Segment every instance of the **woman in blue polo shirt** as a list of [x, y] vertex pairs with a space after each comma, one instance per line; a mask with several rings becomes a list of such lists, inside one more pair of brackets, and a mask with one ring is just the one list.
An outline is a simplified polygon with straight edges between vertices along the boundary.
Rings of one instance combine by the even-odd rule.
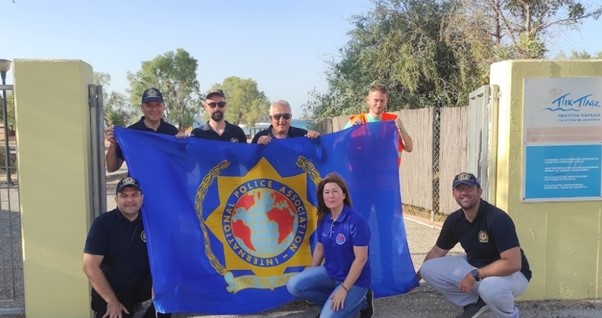
[[293, 295], [309, 301], [322, 307], [319, 317], [352, 317], [362, 310], [362, 317], [372, 317], [372, 309], [366, 297], [371, 284], [371, 272], [368, 260], [368, 247], [370, 239], [370, 231], [367, 223], [360, 214], [351, 208], [351, 201], [346, 183], [338, 174], [330, 173], [319, 183], [317, 192], [318, 202], [317, 216], [318, 222], [316, 233], [318, 242], [313, 253], [311, 267], [288, 280], [287, 289]]

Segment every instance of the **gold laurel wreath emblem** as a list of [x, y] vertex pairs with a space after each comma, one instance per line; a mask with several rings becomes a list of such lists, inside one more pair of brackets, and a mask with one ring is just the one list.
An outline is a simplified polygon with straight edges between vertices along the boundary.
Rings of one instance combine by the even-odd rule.
[[[195, 208], [201, 229], [203, 233], [205, 253], [209, 260], [211, 265], [220, 275], [224, 276], [227, 282], [231, 282], [234, 278], [233, 274], [227, 270], [225, 266], [221, 264], [219, 260], [212, 251], [209, 236], [209, 230], [205, 223], [205, 219], [203, 216], [203, 209], [202, 204], [207, 194], [209, 188], [215, 180], [222, 172], [224, 170], [230, 166], [230, 162], [225, 160], [224, 160], [213, 167], [202, 180], [197, 190], [195, 198]], [[313, 183], [317, 186], [321, 179], [319, 173], [313, 164], [306, 158], [302, 156], [299, 156], [295, 163], [307, 174], [308, 174]]]

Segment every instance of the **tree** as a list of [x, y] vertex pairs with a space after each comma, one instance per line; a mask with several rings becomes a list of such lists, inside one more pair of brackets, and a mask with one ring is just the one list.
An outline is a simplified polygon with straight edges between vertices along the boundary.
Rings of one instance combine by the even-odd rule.
[[389, 110], [397, 110], [405, 108], [417, 108], [438, 105], [463, 105], [467, 99], [467, 94], [483, 76], [484, 70], [480, 70], [471, 46], [461, 41], [463, 36], [447, 32], [450, 26], [447, 22], [450, 16], [460, 8], [456, 2], [432, 0], [375, 0], [375, 8], [368, 13], [353, 18], [354, 28], [350, 33], [350, 40], [341, 51], [341, 61], [331, 61], [327, 77], [330, 92], [324, 94], [313, 94], [314, 100], [305, 105], [306, 117], [308, 109], [315, 112], [314, 119], [322, 118], [331, 114], [344, 114], [365, 111], [366, 106], [364, 100], [369, 88], [375, 81], [389, 88]]
[[101, 72], [93, 72], [94, 84], [103, 86], [103, 99], [104, 117], [105, 125], [127, 126], [135, 114], [137, 114], [136, 110], [130, 107], [127, 102], [127, 97], [123, 94], [113, 91], [109, 91], [108, 87], [110, 86], [111, 77], [110, 74]]
[[602, 6], [589, 8], [581, 1], [575, 0], [464, 0], [465, 7], [479, 7], [487, 8], [490, 13], [479, 19], [484, 25], [488, 25], [500, 52], [505, 52], [506, 58], [543, 58], [546, 52], [545, 40], [548, 35], [553, 34], [556, 28], [575, 28], [588, 18], [598, 19], [602, 13]]
[[589, 9], [578, 0], [374, 0], [374, 8], [367, 13], [352, 18], [353, 28], [349, 33], [351, 39], [340, 51], [340, 60], [330, 60], [326, 77], [329, 87], [326, 93], [312, 92], [309, 101], [303, 105], [304, 116], [314, 121], [334, 115], [347, 114], [365, 110], [364, 98], [370, 85], [375, 81], [389, 88], [389, 110], [435, 106], [461, 106], [467, 104], [469, 92], [488, 82], [490, 64], [497, 61], [515, 58], [542, 58], [546, 51], [544, 37], [556, 27], [576, 27], [585, 19], [599, 17], [602, 8]]
[[108, 125], [122, 126], [123, 127], [131, 124], [136, 115], [139, 113], [139, 109], [132, 109], [128, 103], [127, 98], [124, 94], [119, 93], [111, 91], [107, 99], [104, 100], [105, 105], [111, 108], [107, 112], [105, 107], [105, 120]]
[[[10, 91], [6, 91], [6, 100], [4, 100], [1, 91], [0, 94], [0, 107], [3, 107], [5, 102], [6, 102], [7, 112], [7, 117], [6, 124], [8, 125], [7, 127], [9, 131], [9, 135], [10, 135], [14, 134], [16, 126], [15, 115], [14, 94], [12, 90]], [[1, 112], [0, 115], [2, 115]]]
[[557, 54], [556, 59], [568, 59], [572, 60], [581, 59], [602, 59], [602, 52], [598, 52], [597, 54], [592, 55], [585, 51], [580, 51], [572, 50], [569, 57], [564, 53], [566, 52], [561, 52]]
[[176, 125], [182, 131], [191, 126], [193, 122], [193, 117], [200, 111], [201, 103], [200, 91], [196, 73], [198, 64], [196, 60], [184, 49], [178, 48], [175, 52], [171, 51], [158, 56], [151, 60], [142, 62], [141, 68], [136, 74], [128, 73], [127, 77], [130, 83], [130, 100], [132, 104], [137, 105], [140, 103], [140, 97], [145, 89], [152, 87], [156, 87], [162, 92], [166, 107], [166, 116], [168, 120]]
[[226, 114], [226, 120], [234, 125], [244, 124], [251, 128], [260, 118], [264, 118], [268, 115], [270, 103], [268, 99], [263, 92], [258, 90], [257, 83], [251, 79], [243, 79], [233, 76], [225, 79], [221, 85], [217, 84], [213, 85], [212, 90], [218, 89], [222, 89], [226, 96], [228, 102], [228, 106]]

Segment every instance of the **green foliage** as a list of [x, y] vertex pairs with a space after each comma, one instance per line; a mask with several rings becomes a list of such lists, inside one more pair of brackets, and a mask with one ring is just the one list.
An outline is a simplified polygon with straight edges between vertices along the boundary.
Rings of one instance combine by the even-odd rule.
[[501, 30], [497, 35], [500, 41], [512, 49], [515, 58], [529, 59], [534, 58], [543, 58], [546, 52], [545, 37], [549, 34], [555, 35], [556, 28], [575, 28], [584, 20], [591, 18], [598, 19], [602, 13], [602, 6], [589, 9], [583, 2], [576, 0], [512, 0], [506, 1], [480, 0], [497, 12], [497, 27]]
[[572, 50], [570, 54], [570, 56], [568, 56], [563, 52], [558, 53], [556, 57], [554, 58], [559, 59], [568, 59], [572, 60], [583, 59], [602, 59], [602, 52], [598, 52], [598, 53], [593, 55], [585, 51], [580, 51]]
[[6, 91], [6, 100], [3, 99], [2, 93], [0, 90], [0, 119], [3, 115], [3, 111], [1, 107], [4, 107], [4, 102], [6, 102], [7, 112], [7, 126], [10, 132], [14, 132], [16, 126], [14, 125], [16, 124], [15, 117], [15, 112], [14, 95], [13, 91]]
[[313, 92], [310, 100], [304, 107], [305, 116], [314, 121], [328, 116], [354, 113], [366, 110], [365, 100], [369, 87], [377, 81], [389, 88], [389, 102], [388, 109], [392, 111], [407, 108], [419, 108], [438, 105], [456, 106], [466, 104], [469, 91], [482, 84], [488, 70], [479, 64], [479, 58], [490, 59], [492, 55], [490, 48], [494, 45], [490, 41], [472, 40], [466, 37], [464, 29], [449, 22], [461, 8], [456, 2], [432, 0], [381, 0], [375, 2], [375, 8], [367, 14], [352, 18], [355, 28], [350, 33], [350, 39], [345, 48], [341, 50], [342, 58], [339, 62], [332, 61], [327, 75], [330, 91], [326, 94]]
[[[108, 97], [108, 98], [104, 100], [105, 108], [105, 120], [109, 125], [122, 126], [122, 127], [131, 124], [138, 115], [138, 109], [132, 109], [128, 104], [127, 97], [123, 94], [115, 92], [111, 92]], [[107, 109], [109, 110], [107, 113]]]
[[225, 79], [221, 85], [217, 84], [213, 85], [211, 90], [222, 89], [226, 96], [228, 103], [227, 110], [225, 116], [226, 120], [234, 125], [244, 124], [248, 127], [253, 126], [260, 118], [264, 118], [268, 114], [270, 104], [268, 99], [263, 92], [258, 90], [257, 83], [251, 79], [243, 79], [233, 76]]
[[184, 49], [178, 48], [175, 52], [171, 51], [164, 54], [160, 55], [149, 61], [142, 62], [141, 69], [136, 74], [128, 73], [128, 79], [130, 83], [130, 102], [134, 105], [139, 105], [141, 96], [144, 90], [150, 87], [156, 87], [162, 92], [166, 107], [166, 116], [168, 121], [178, 126], [181, 131], [192, 125], [194, 116], [199, 112], [202, 105], [199, 86], [196, 73], [198, 64], [196, 60]]
[[95, 85], [103, 85], [103, 100], [104, 120], [106, 126], [112, 125], [119, 126], [126, 126], [131, 123], [132, 118], [138, 114], [136, 110], [129, 106], [125, 95], [114, 91], [109, 91], [108, 87], [110, 86], [111, 77], [109, 73], [95, 72], [94, 71], [93, 78]]
[[468, 96], [471, 91], [488, 82], [490, 64], [501, 60], [521, 58], [543, 58], [546, 52], [544, 37], [556, 27], [573, 28], [587, 18], [597, 19], [602, 12], [602, 8], [589, 9], [578, 0], [374, 0], [374, 8], [367, 13], [352, 18], [353, 29], [349, 32], [350, 40], [340, 51], [340, 59], [330, 61], [326, 76], [329, 88], [328, 92], [310, 92], [309, 100], [303, 105], [304, 117], [313, 122], [325, 118], [364, 111], [366, 107], [364, 99], [371, 84], [377, 81], [389, 88], [389, 110], [435, 106], [459, 106], [468, 104]]

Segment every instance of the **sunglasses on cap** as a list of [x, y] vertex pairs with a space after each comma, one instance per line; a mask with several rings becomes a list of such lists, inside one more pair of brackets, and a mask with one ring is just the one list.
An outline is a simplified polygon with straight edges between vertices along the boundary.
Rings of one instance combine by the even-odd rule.
[[283, 119], [287, 120], [291, 119], [292, 115], [291, 113], [285, 113], [283, 114], [275, 114], [271, 116], [274, 119], [278, 121], [279, 120], [282, 118], [285, 118]]
[[207, 103], [208, 106], [213, 109], [214, 108], [218, 107], [220, 108], [224, 108], [226, 104], [226, 102], [222, 102], [224, 101], [220, 102], [213, 102]]

